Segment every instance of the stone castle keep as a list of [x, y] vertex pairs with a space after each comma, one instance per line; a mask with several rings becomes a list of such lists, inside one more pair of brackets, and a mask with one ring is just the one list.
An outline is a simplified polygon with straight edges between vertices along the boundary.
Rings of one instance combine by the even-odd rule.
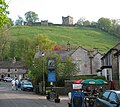
[[60, 26], [74, 26], [73, 23], [73, 17], [69, 16], [65, 17], [62, 16], [62, 24], [54, 24], [47, 21], [49, 20], [41, 20], [41, 22], [37, 22], [33, 23], [32, 22], [30, 23], [24, 22], [24, 25], [37, 26], [57, 26], [55, 25]]

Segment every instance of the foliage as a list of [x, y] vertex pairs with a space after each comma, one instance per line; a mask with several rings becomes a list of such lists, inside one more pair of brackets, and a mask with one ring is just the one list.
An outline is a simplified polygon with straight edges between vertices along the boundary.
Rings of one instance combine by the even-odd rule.
[[6, 0], [1, 0], [0, 3], [0, 28], [4, 26], [5, 24], [9, 24], [10, 23], [10, 19], [6, 16], [10, 13], [7, 11], [8, 6], [5, 1]]
[[5, 32], [5, 29], [1, 28], [0, 31], [0, 60], [3, 60], [6, 54], [6, 49], [8, 44], [9, 44], [11, 36], [10, 35], [8, 32]]
[[107, 18], [103, 18], [103, 17], [99, 19], [98, 22], [98, 27], [103, 30], [108, 31], [110, 30], [111, 24], [111, 20]]
[[30, 68], [29, 74], [28, 74], [30, 78], [34, 83], [36, 85], [38, 85], [39, 82], [42, 81], [43, 69], [42, 70], [43, 66], [42, 59], [40, 58], [36, 59], [34, 59], [34, 61]]
[[21, 59], [22, 58], [23, 59], [29, 51], [29, 49], [31, 49], [32, 42], [28, 39], [26, 38], [27, 39], [22, 38], [21, 39], [17, 40], [19, 39], [13, 39], [10, 43], [9, 54], [8, 52], [9, 57], [13, 58], [14, 57], [18, 58], [16, 59]]
[[83, 23], [84, 26], [87, 26], [91, 24], [89, 20], [85, 20]]
[[93, 79], [101, 79], [106, 80], [105, 76], [93, 76]]
[[72, 63], [72, 61], [68, 56], [66, 59], [66, 63], [62, 63], [62, 59], [61, 56], [60, 56], [54, 52], [50, 53], [52, 52], [46, 51], [45, 55], [44, 57], [36, 58], [34, 59], [34, 63], [32, 64], [30, 68], [29, 75], [33, 82], [34, 81], [37, 85], [41, 80], [42, 82], [43, 68], [43, 62], [44, 64], [44, 71], [45, 75], [46, 85], [50, 85], [49, 84], [47, 80], [48, 76], [47, 77], [48, 73], [47, 75], [48, 71], [48, 58], [56, 58], [56, 71], [55, 69], [56, 75], [56, 80], [57, 78], [56, 86], [59, 86], [59, 83], [62, 79], [62, 83], [64, 86], [64, 81], [66, 78], [71, 79], [73, 75], [73, 71], [75, 74], [76, 70], [76, 65]]
[[18, 18], [15, 22], [15, 25], [21, 26], [24, 21], [22, 17], [18, 16]]
[[36, 13], [32, 11], [29, 11], [25, 13], [25, 18], [28, 24], [31, 23], [33, 23], [37, 21], [38, 19], [39, 21], [38, 14], [36, 14]]
[[39, 45], [41, 51], [46, 50], [51, 50], [52, 48], [55, 44], [55, 42], [49, 39], [48, 36], [42, 34], [38, 34], [35, 38], [35, 44]]
[[83, 25], [83, 24], [85, 20], [84, 16], [83, 18], [82, 16], [77, 22], [78, 25]]
[[120, 23], [119, 25], [120, 21], [120, 20], [114, 20], [116, 19], [112, 20], [112, 25], [110, 31], [110, 33], [118, 37], [120, 37], [119, 34], [120, 36]]
[[[53, 51], [52, 53], [50, 52], [47, 53], [45, 57], [48, 58], [56, 58], [56, 62], [57, 60], [56, 65], [57, 69], [56, 67], [57, 77], [58, 82], [60, 78], [65, 79], [67, 78], [70, 79], [74, 76], [72, 75], [75, 75], [76, 71], [76, 64], [73, 63], [71, 57], [69, 56], [65, 57], [65, 62], [63, 61], [62, 56], [61, 56], [57, 54]], [[47, 62], [47, 59], [46, 60]], [[47, 63], [46, 64], [47, 66]]]
[[72, 79], [73, 79], [75, 74], [77, 73], [76, 66], [77, 65], [73, 63], [71, 58], [70, 57], [66, 57], [65, 60], [65, 62], [61, 62], [57, 65], [57, 69], [58, 77], [59, 78], [58, 81], [59, 84], [56, 85], [59, 85], [60, 83], [59, 82], [62, 82], [63, 86], [64, 84], [64, 80], [69, 79], [67, 80]]
[[63, 46], [58, 44], [54, 46], [52, 50], [65, 50], [67, 49]]

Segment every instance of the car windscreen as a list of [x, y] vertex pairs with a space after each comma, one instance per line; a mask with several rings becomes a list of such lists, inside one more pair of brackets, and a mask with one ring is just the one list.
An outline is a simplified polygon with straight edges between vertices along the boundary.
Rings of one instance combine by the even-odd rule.
[[30, 82], [24, 82], [24, 85], [32, 85], [32, 83]]
[[108, 97], [110, 93], [109, 91], [106, 91], [103, 95], [104, 98], [108, 98]]

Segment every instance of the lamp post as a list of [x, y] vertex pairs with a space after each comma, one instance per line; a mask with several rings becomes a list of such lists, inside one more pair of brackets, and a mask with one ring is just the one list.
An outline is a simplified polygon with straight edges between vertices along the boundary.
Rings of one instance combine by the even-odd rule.
[[43, 63], [42, 61], [43, 65], [43, 87], [42, 90], [44, 94], [46, 90], [45, 89], [45, 80], [44, 67], [44, 55], [46, 54], [42, 53], [42, 57], [43, 61], [42, 59]]

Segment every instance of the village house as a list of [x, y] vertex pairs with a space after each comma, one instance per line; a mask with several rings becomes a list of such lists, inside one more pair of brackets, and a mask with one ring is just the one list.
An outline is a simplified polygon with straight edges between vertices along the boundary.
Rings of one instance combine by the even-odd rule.
[[[68, 41], [67, 48], [66, 50], [57, 50], [51, 51], [51, 55], [54, 52], [60, 55], [63, 61], [64, 64], [65, 62], [65, 60], [64, 60], [66, 56], [70, 56], [72, 58], [73, 64], [74, 62], [77, 66], [77, 75], [96, 75], [97, 77], [97, 72], [100, 68], [102, 66], [101, 63], [101, 58], [103, 57], [101, 53], [99, 53], [98, 49], [96, 49], [88, 50], [81, 47], [79, 47], [75, 50], [73, 50], [69, 47], [71, 47], [69, 42]], [[40, 54], [42, 54], [39, 50], [39, 46], [36, 46], [36, 51], [35, 58], [41, 57], [42, 55]]]
[[101, 75], [106, 77], [106, 79], [110, 81], [114, 80], [116, 82], [116, 86], [120, 86], [120, 43], [119, 43], [112, 48], [101, 58], [102, 62], [101, 73]]
[[101, 66], [101, 62], [102, 54], [98, 52], [98, 49], [96, 49], [90, 50], [90, 51], [81, 47], [78, 48], [78, 49], [74, 51], [74, 54], [73, 52], [71, 56], [73, 60], [73, 62], [77, 64], [78, 71], [78, 75], [97, 75], [97, 71]]
[[9, 77], [13, 78], [13, 79], [17, 77], [18, 79], [22, 79], [22, 78], [26, 77], [27, 69], [26, 65], [21, 61], [12, 61], [14, 62], [8, 61], [0, 61], [0, 79], [3, 79], [5, 77]]

